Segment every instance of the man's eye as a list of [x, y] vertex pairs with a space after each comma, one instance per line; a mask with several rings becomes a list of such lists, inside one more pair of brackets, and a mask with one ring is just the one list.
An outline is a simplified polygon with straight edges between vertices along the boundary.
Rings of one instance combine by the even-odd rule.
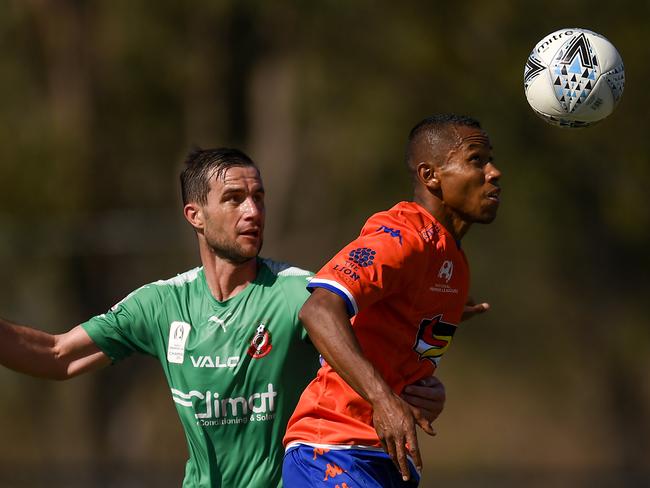
[[238, 203], [241, 201], [241, 197], [238, 195], [235, 194], [225, 195], [224, 200], [225, 202], [234, 203]]

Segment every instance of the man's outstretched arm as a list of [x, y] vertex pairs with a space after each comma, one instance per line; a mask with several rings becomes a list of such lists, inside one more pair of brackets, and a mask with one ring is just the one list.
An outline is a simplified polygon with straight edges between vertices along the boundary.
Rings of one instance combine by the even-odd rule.
[[32, 328], [15, 324], [0, 318], [0, 364], [13, 370], [29, 375], [48, 379], [59, 380], [69, 379], [82, 373], [108, 365], [111, 361], [96, 345], [81, 326], [77, 326], [64, 334], [54, 335]]
[[[399, 468], [405, 481], [410, 478], [407, 457], [407, 447], [419, 470], [422, 466], [415, 429], [416, 421], [408, 404], [395, 394], [371, 363], [365, 358], [351, 326], [343, 299], [334, 293], [322, 288], [316, 288], [303, 306], [299, 315], [313, 343], [327, 362], [355, 391], [372, 405], [374, 426], [385, 449]], [[429, 423], [424, 421], [422, 427], [426, 432], [433, 433]]]

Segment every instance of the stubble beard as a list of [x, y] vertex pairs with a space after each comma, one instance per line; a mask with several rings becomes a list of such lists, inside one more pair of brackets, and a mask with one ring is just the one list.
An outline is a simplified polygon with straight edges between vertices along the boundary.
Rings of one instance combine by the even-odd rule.
[[456, 213], [460, 219], [464, 221], [468, 224], [489, 224], [493, 222], [497, 215], [498, 207], [494, 209], [485, 208], [481, 201], [477, 204], [478, 210], [456, 210]]
[[257, 248], [253, 255], [244, 251], [241, 246], [240, 246], [235, 243], [227, 243], [214, 240], [207, 243], [212, 253], [219, 258], [233, 264], [239, 265], [244, 264], [255, 258], [259, 255], [263, 244], [263, 240], [260, 240], [260, 244]]

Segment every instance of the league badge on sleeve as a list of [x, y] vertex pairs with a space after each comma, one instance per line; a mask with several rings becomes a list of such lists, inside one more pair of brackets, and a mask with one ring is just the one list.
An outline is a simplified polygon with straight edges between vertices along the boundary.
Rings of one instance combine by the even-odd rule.
[[185, 345], [191, 329], [191, 325], [189, 323], [178, 321], [173, 321], [170, 325], [167, 354], [167, 358], [170, 363], [183, 364], [185, 351]]

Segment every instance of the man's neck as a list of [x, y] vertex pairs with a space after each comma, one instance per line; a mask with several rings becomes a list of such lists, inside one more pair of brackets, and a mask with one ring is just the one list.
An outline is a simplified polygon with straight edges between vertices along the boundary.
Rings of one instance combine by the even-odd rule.
[[425, 191], [416, 191], [414, 197], [414, 202], [421, 206], [431, 214], [454, 238], [458, 243], [469, 229], [471, 224], [467, 222], [458, 215], [450, 211], [439, 199]]
[[254, 281], [257, 275], [257, 259], [253, 258], [244, 263], [238, 264], [227, 261], [206, 250], [206, 251], [201, 250], [201, 259], [204, 269], [207, 284], [214, 298], [218, 301], [225, 301], [235, 296], [244, 290], [250, 283]]

